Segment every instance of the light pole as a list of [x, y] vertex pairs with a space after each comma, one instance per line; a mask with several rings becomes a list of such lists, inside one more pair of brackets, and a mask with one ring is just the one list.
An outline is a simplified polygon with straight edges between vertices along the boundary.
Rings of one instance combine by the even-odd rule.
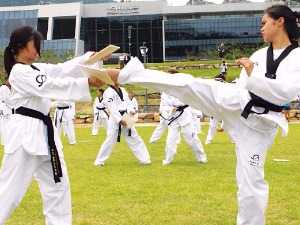
[[129, 25], [128, 28], [128, 48], [129, 46], [128, 53], [130, 57], [131, 55], [131, 44], [132, 30], [132, 25]]
[[[147, 55], [148, 49], [146, 45], [146, 42], [143, 42], [143, 45], [139, 47], [140, 52], [143, 58], [144, 67], [146, 68], [147, 67], [146, 62], [147, 64]], [[145, 104], [144, 111], [146, 111], [147, 113], [148, 109], [148, 98], [147, 87], [145, 90]]]

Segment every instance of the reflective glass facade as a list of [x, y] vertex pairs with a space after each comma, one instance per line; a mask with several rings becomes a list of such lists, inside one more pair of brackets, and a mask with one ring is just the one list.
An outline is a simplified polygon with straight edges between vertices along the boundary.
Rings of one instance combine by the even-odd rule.
[[[38, 27], [38, 10], [25, 10], [23, 11], [0, 11], [0, 48], [3, 49], [8, 45], [10, 35], [12, 31], [18, 27], [26, 25], [36, 28]], [[77, 42], [73, 39], [61, 39], [59, 40], [44, 40], [42, 48], [44, 50], [50, 50], [57, 54], [63, 54], [67, 52], [74, 52], [75, 47]]]
[[212, 49], [216, 49], [216, 46], [222, 42], [234, 44], [235, 43], [251, 43], [255, 44], [261, 42], [260, 33], [260, 24], [262, 15], [255, 14], [253, 15], [234, 15], [212, 16], [205, 16], [195, 19], [169, 19], [164, 22], [165, 26], [165, 33], [166, 59], [173, 59], [185, 57], [188, 54], [196, 53], [202, 50]]
[[11, 32], [18, 27], [26, 25], [31, 25], [29, 26], [37, 27], [37, 10], [27, 10], [25, 11], [0, 11], [0, 31], [1, 29], [0, 36], [0, 48], [3, 48], [7, 46]]
[[68, 3], [76, 2], [89, 3], [104, 3], [113, 2], [113, 0], [0, 0], [0, 6], [15, 6], [30, 5], [49, 4]]
[[58, 40], [45, 40], [43, 43], [43, 50], [49, 50], [53, 52], [58, 55], [61, 55], [67, 53], [74, 53], [74, 52], [76, 45], [76, 40], [74, 39], [62, 39]]
[[130, 55], [141, 57], [139, 47], [143, 45], [144, 42], [148, 49], [148, 58], [149, 62], [161, 61], [163, 52], [162, 33], [162, 16], [129, 16], [127, 17], [119, 17], [97, 18], [82, 18], [81, 31], [81, 39], [85, 41], [85, 50], [97, 50], [101, 49], [109, 44], [119, 45], [122, 49], [118, 52], [127, 52], [132, 54]]

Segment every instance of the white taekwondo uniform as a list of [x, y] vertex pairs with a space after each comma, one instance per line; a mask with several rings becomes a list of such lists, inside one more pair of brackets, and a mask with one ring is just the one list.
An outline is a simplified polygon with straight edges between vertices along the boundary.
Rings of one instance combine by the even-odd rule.
[[[209, 123], [209, 127], [207, 135], [205, 144], [210, 144], [213, 139], [215, 135], [217, 130], [219, 120], [214, 117], [210, 117]], [[221, 121], [221, 130], [223, 127], [223, 121]]]
[[[48, 143], [49, 137], [45, 124], [42, 120], [19, 114], [18, 110], [21, 106], [38, 111], [43, 115], [48, 115], [51, 107], [51, 99], [69, 100], [76, 101], [90, 101], [90, 96], [88, 80], [81, 72], [78, 65], [89, 57], [90, 53], [83, 56], [78, 57], [64, 63], [55, 65], [38, 63], [31, 65], [26, 65], [18, 63], [14, 65], [10, 74], [9, 81], [11, 88], [11, 95], [9, 99], [9, 103], [10, 107], [14, 108], [16, 113], [12, 114], [7, 124], [7, 133], [5, 141], [5, 152], [0, 173], [0, 225], [3, 225], [12, 212], [19, 204], [32, 181], [33, 177], [38, 182], [43, 202], [43, 210], [46, 225], [72, 225], [71, 198], [69, 180], [58, 134], [54, 133], [55, 144], [60, 158], [62, 172], [62, 176], [59, 183], [54, 182], [51, 162]], [[51, 120], [47, 120], [48, 124], [51, 124]]]
[[10, 107], [7, 104], [7, 102], [11, 94], [10, 89], [7, 85], [1, 85], [0, 88], [0, 126], [1, 144], [4, 145], [4, 137], [6, 133], [6, 125], [8, 121], [12, 111]]
[[69, 144], [76, 144], [76, 138], [74, 125], [75, 113], [75, 102], [69, 101], [56, 101], [55, 105], [56, 107], [54, 114], [54, 123], [60, 137], [61, 134], [62, 128], [66, 135], [67, 135]]
[[[153, 143], [159, 140], [161, 137], [163, 133], [168, 127], [168, 120], [170, 116], [172, 109], [172, 107], [168, 104], [167, 103], [168, 99], [168, 95], [166, 95], [163, 91], [161, 94], [160, 107], [159, 105], [160, 120], [159, 124], [158, 124], [153, 132], [149, 141], [149, 143]], [[180, 135], [179, 136], [180, 138]]]
[[135, 97], [134, 96], [131, 100], [130, 98], [130, 102], [131, 106], [130, 107], [136, 112], [134, 113], [138, 113], [138, 108], [139, 110], [138, 103]]
[[97, 135], [98, 133], [99, 127], [102, 126], [106, 129], [107, 127], [108, 118], [109, 118], [108, 110], [105, 106], [103, 101], [103, 97], [100, 98], [99, 96], [95, 98], [93, 106], [94, 116], [92, 128], [92, 135]]
[[194, 127], [197, 134], [200, 134], [201, 132], [201, 118], [203, 118], [203, 113], [199, 110], [192, 108], [192, 115]]
[[207, 162], [207, 158], [202, 145], [195, 130], [191, 107], [184, 104], [176, 98], [172, 96], [165, 95], [168, 100], [166, 104], [170, 107], [172, 107], [172, 112], [169, 119], [168, 128], [168, 133], [166, 142], [165, 153], [166, 153], [165, 158], [163, 161], [163, 165], [167, 165], [171, 163], [175, 156], [177, 149], [177, 145], [176, 141], [177, 141], [181, 131], [184, 138], [187, 143], [192, 149], [198, 162], [205, 163]]
[[130, 108], [131, 104], [127, 93], [125, 89], [121, 87], [119, 90], [122, 92], [118, 94], [114, 87], [108, 87], [103, 94], [103, 101], [106, 107], [108, 108], [110, 116], [108, 121], [107, 132], [107, 136], [101, 147], [99, 151], [96, 159], [94, 163], [97, 166], [103, 166], [105, 161], [109, 158], [115, 144], [117, 143], [119, 135], [117, 134], [123, 134], [125, 140], [135, 156], [141, 164], [147, 164], [151, 163], [149, 154], [147, 149], [143, 141], [133, 126], [130, 130], [121, 126], [120, 131], [119, 128], [120, 122], [122, 118], [122, 114], [131, 112], [135, 112], [133, 108]]
[[[287, 57], [282, 60], [277, 69], [276, 74], [276, 79], [265, 78], [267, 61], [267, 48], [261, 49], [255, 52], [250, 58], [254, 63], [254, 68], [249, 78], [243, 68], [239, 80], [236, 84], [226, 83], [222, 83], [214, 80], [195, 78], [190, 75], [184, 74], [175, 74], [169, 75], [163, 72], [144, 69], [142, 64], [135, 58], [124, 67], [121, 71], [118, 80], [120, 84], [125, 84], [129, 83], [138, 85], [163, 91], [175, 97], [208, 115], [212, 115], [218, 119], [224, 121], [224, 128], [230, 134], [231, 138], [235, 143], [237, 161], [236, 174], [238, 189], [238, 206], [237, 225], [265, 225], [265, 210], [267, 206], [268, 198], [268, 185], [264, 179], [264, 167], [267, 151], [273, 143], [278, 127], [282, 127], [282, 132], [286, 135], [288, 131], [288, 124], [285, 118], [281, 112], [270, 111], [264, 114], [259, 114], [251, 113], [246, 120], [241, 114], [251, 98], [249, 91], [274, 104], [279, 105], [283, 105], [293, 100], [300, 92], [300, 65], [299, 61], [300, 55], [300, 48], [298, 47], [291, 52]], [[273, 59], [277, 59], [284, 49], [275, 49]], [[253, 107], [253, 111], [260, 112], [265, 111], [260, 107]]]

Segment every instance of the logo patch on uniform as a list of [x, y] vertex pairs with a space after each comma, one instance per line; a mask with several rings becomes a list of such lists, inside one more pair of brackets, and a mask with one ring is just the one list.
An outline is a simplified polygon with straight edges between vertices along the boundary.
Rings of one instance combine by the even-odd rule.
[[46, 82], [47, 78], [47, 76], [45, 75], [40, 75], [36, 76], [36, 81], [39, 85], [37, 86], [40, 87]]
[[259, 166], [260, 156], [258, 154], [254, 154], [254, 155], [250, 157], [249, 164], [252, 166]]

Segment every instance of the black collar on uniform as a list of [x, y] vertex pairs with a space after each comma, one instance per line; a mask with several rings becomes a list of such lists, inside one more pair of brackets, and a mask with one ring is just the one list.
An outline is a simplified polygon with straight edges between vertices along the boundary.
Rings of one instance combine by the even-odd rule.
[[121, 88], [117, 88], [114, 86], [110, 85], [110, 87], [114, 90], [115, 90], [119, 97], [120, 97], [121, 101], [124, 101], [124, 98]]
[[[31, 64], [30, 67], [35, 70], [40, 71], [40, 69], [35, 66]], [[18, 62], [18, 61], [16, 62], [24, 65], [29, 65], [22, 62]]]
[[265, 76], [268, 78], [272, 79], [276, 79], [276, 72], [279, 65], [284, 58], [287, 57], [292, 50], [298, 47], [298, 45], [296, 44], [292, 44], [290, 45], [286, 48], [285, 49], [276, 60], [274, 60], [273, 49], [272, 43], [268, 48], [267, 53], [266, 72]]

